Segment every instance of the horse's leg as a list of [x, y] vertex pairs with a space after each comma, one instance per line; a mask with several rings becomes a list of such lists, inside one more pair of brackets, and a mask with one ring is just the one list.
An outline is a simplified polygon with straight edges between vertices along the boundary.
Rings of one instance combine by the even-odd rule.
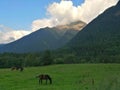
[[39, 85], [41, 83], [41, 79], [39, 79]]
[[41, 85], [42, 83], [42, 78], [41, 80]]
[[47, 78], [46, 80], [46, 85], [47, 83]]

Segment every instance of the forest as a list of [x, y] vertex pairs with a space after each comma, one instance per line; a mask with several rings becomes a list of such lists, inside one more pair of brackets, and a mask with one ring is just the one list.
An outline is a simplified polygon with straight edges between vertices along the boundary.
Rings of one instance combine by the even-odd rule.
[[[8, 68], [14, 66], [21, 66], [25, 67], [38, 66], [42, 66], [56, 64], [68, 64], [85, 63], [120, 63], [120, 55], [118, 54], [115, 55], [114, 53], [110, 54], [110, 53], [105, 54], [105, 52], [104, 51], [98, 52], [93, 50], [88, 52], [88, 50], [86, 49], [87, 51], [83, 50], [81, 54], [79, 53], [81, 52], [77, 53], [76, 52], [78, 51], [72, 52], [69, 51], [65, 49], [64, 50], [54, 51], [50, 51], [48, 50], [42, 53], [26, 53], [22, 54], [12, 53], [4, 53], [0, 54], [0, 68]], [[81, 48], [84, 49], [86, 48]]]

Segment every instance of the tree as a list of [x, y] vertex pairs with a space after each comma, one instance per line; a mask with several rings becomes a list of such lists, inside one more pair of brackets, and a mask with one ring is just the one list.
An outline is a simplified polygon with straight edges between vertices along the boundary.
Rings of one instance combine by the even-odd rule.
[[50, 51], [48, 50], [44, 52], [43, 55], [41, 62], [42, 65], [49, 65], [53, 63], [53, 59]]
[[73, 54], [67, 54], [69, 55], [65, 55], [64, 59], [64, 63], [69, 64], [77, 63], [76, 62], [76, 56]]

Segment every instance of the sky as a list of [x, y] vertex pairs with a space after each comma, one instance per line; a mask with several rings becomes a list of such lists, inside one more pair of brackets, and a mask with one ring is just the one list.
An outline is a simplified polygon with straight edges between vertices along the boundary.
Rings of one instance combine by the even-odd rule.
[[119, 1], [117, 0], [0, 0], [0, 44], [4, 43], [8, 43], [18, 39], [30, 33], [39, 29], [40, 28], [49, 27], [53, 27], [57, 25], [62, 25], [81, 20], [87, 23], [91, 22], [91, 21], [105, 10], [110, 7], [114, 5]]
[[[0, 0], [0, 24], [7, 25], [5, 26], [12, 27], [14, 29], [27, 29], [27, 30], [31, 29], [30, 26], [32, 21], [36, 20], [34, 19], [39, 19], [43, 18], [47, 16], [46, 13], [47, 7], [54, 2], [58, 2], [58, 3], [62, 0]], [[84, 2], [84, 0], [73, 0], [75, 6], [76, 4], [76, 6]]]

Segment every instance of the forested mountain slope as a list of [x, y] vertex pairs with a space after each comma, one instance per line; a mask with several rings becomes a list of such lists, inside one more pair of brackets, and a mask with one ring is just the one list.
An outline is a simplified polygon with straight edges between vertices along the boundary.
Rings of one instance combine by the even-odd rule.
[[120, 0], [119, 3], [117, 5], [110, 8], [105, 11], [104, 13], [100, 15], [95, 19], [91, 22], [82, 30], [66, 45], [66, 49], [65, 50], [71, 51], [75, 53], [78, 57], [82, 59], [86, 59], [90, 61], [94, 58], [94, 59], [98, 60], [97, 59], [103, 60], [103, 62], [108, 60], [112, 60], [111, 62], [115, 60], [119, 60], [120, 58]]

